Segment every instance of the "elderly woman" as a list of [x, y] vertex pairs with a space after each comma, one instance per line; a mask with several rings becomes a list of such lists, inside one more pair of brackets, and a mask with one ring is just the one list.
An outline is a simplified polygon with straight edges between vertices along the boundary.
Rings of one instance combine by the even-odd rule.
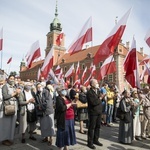
[[37, 113], [39, 117], [40, 124], [41, 130], [41, 135], [44, 139], [43, 138], [43, 142], [48, 142], [49, 145], [52, 145], [52, 136], [56, 135], [55, 134], [54, 123], [54, 116], [53, 101], [49, 91], [46, 89], [42, 87], [41, 83], [38, 83], [36, 87], [37, 88], [36, 99], [36, 103]]
[[[28, 84], [24, 86], [24, 89], [22, 93], [20, 93], [19, 104], [20, 112], [19, 110], [20, 120], [20, 126], [19, 124], [20, 130], [21, 135], [22, 133], [22, 138], [21, 142], [24, 143], [25, 143], [25, 134], [27, 127], [28, 124], [29, 126], [29, 128], [30, 132], [29, 130], [30, 135], [29, 139], [34, 140], [36, 140], [36, 138], [32, 135], [34, 130], [36, 129], [36, 115], [34, 101], [35, 103], [34, 94], [31, 90], [31, 86], [32, 85]], [[26, 121], [30, 120], [26, 117], [28, 117], [27, 113], [32, 113], [34, 116], [34, 120], [33, 120], [29, 122]]]
[[71, 102], [67, 96], [67, 92], [64, 88], [60, 87], [57, 91], [59, 95], [56, 99], [56, 113], [57, 129], [56, 142], [56, 146], [61, 150], [62, 150], [64, 146], [64, 150], [68, 150], [68, 146], [70, 145], [74, 145], [76, 144], [76, 140], [74, 124], [74, 112], [73, 105], [77, 105], [75, 103]]
[[[2, 96], [3, 104], [11, 104], [15, 105], [15, 113], [14, 115], [6, 116], [5, 117], [4, 110], [2, 113], [2, 117], [3, 119], [1, 121], [2, 128], [0, 128], [1, 129], [0, 136], [1, 134], [0, 138], [0, 141], [2, 141], [2, 144], [8, 146], [12, 145], [13, 143], [15, 133], [15, 129], [17, 116], [17, 111], [18, 107], [17, 102], [19, 92], [20, 94], [20, 89], [16, 89], [15, 84], [15, 77], [12, 75], [11, 74], [8, 78], [7, 82], [4, 86], [3, 84], [2, 91]], [[1, 108], [3, 111], [3, 107]]]
[[126, 91], [124, 91], [123, 94], [123, 98], [121, 99], [119, 108], [121, 108], [121, 110], [124, 115], [124, 117], [120, 120], [119, 129], [119, 138], [118, 138], [120, 143], [129, 144], [131, 144], [133, 139], [133, 116], [132, 112], [133, 102], [130, 97], [130, 92]]

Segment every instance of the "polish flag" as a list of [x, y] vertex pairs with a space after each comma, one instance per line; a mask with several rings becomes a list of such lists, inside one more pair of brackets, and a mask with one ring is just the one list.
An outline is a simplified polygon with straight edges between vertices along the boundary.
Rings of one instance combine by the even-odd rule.
[[106, 75], [116, 72], [116, 66], [113, 55], [110, 56], [105, 60], [100, 69], [99, 75], [98, 76], [98, 80], [99, 80], [103, 79]]
[[10, 57], [7, 62], [8, 65], [12, 60], [12, 57]]
[[57, 46], [61, 46], [61, 44], [64, 34], [62, 31], [57, 37], [56, 42], [56, 44]]
[[91, 77], [95, 76], [96, 70], [96, 66], [94, 64], [91, 69]]
[[79, 80], [78, 79], [80, 72], [80, 66], [79, 61], [76, 68], [75, 76], [75, 80]]
[[86, 67], [83, 72], [82, 76], [81, 77], [81, 83], [85, 82], [84, 81], [85, 75], [87, 71], [87, 67]]
[[58, 80], [61, 80], [62, 79], [64, 75], [63, 76], [63, 71], [61, 67], [60, 73], [57, 75]]
[[145, 40], [148, 46], [150, 47], [150, 28], [145, 37]]
[[84, 83], [83, 85], [87, 87], [89, 84], [92, 77], [91, 74], [90, 75]]
[[145, 70], [143, 70], [141, 75], [140, 76], [140, 80], [142, 81], [144, 77], [144, 76], [148, 75], [148, 69], [146, 69], [150, 67], [148, 67], [149, 65], [145, 63], [145, 67], [146, 65], [148, 66], [143, 69]]
[[39, 41], [35, 41], [37, 42], [33, 43], [31, 47], [29, 52], [27, 53], [26, 58], [28, 68], [30, 68], [32, 64], [33, 61], [40, 57], [41, 57], [40, 46], [39, 45]]
[[52, 69], [50, 69], [49, 74], [55, 83], [55, 84], [59, 84], [59, 81]]
[[54, 56], [53, 52], [54, 54], [53, 50], [54, 52], [54, 47], [52, 47], [50, 51], [46, 57], [45, 60], [41, 69], [42, 76], [43, 76], [46, 80], [48, 76], [51, 68], [53, 67], [53, 60]]
[[77, 37], [73, 42], [69, 48], [68, 51], [70, 54], [71, 55], [75, 53], [77, 53], [77, 52], [82, 50], [84, 44], [89, 42], [92, 41], [92, 17], [90, 17], [87, 21], [83, 27], [81, 31]]
[[74, 70], [74, 64], [72, 64], [72, 65], [68, 71], [66, 72], [65, 77], [66, 78], [68, 79], [68, 77], [69, 79], [72, 74], [73, 76]]
[[60, 74], [61, 69], [59, 65], [58, 65], [55, 70], [54, 72], [56, 76]]
[[126, 23], [130, 13], [131, 9], [129, 9], [127, 13], [121, 18], [115, 26], [107, 37], [105, 41], [101, 44], [97, 52], [94, 57], [94, 64], [98, 64], [99, 62], [103, 61], [109, 56], [113, 54], [115, 49], [118, 45], [120, 41], [126, 27]]
[[74, 85], [75, 87], [75, 85], [79, 87], [78, 88], [80, 87], [81, 83], [80, 79], [76, 80], [75, 79]]
[[140, 88], [140, 80], [138, 70], [138, 61], [136, 51], [136, 42], [134, 38], [133, 39], [133, 40], [131, 48], [128, 52], [124, 61], [124, 64], [123, 64], [125, 72], [126, 72], [125, 77], [126, 79], [133, 88]]
[[149, 62], [150, 58], [150, 55], [147, 56], [141, 61], [139, 65], [144, 65], [144, 64]]
[[37, 80], [40, 81], [41, 75], [41, 69], [39, 68], [37, 75]]
[[3, 27], [0, 31], [0, 52], [3, 48]]

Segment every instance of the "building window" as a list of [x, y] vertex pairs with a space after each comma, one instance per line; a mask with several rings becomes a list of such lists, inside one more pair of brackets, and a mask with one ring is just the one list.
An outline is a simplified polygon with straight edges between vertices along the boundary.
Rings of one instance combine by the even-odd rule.
[[144, 66], [142, 66], [142, 70], [144, 70]]
[[64, 72], [68, 71], [67, 70], [67, 67], [64, 67]]
[[102, 60], [99, 64], [99, 67], [101, 67], [103, 63]]
[[119, 49], [119, 52], [122, 52], [122, 49]]
[[111, 82], [113, 82], [113, 75], [111, 74], [108, 76], [108, 80]]
[[82, 64], [82, 69], [85, 69], [85, 64]]

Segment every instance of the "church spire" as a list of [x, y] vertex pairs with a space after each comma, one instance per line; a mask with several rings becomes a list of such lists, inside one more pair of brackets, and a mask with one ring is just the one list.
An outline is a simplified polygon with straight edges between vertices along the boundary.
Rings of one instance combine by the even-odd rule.
[[57, 30], [58, 31], [62, 31], [62, 29], [61, 24], [58, 18], [57, 19], [58, 15], [57, 2], [57, 0], [56, 0], [56, 4], [55, 13], [55, 17], [53, 21], [50, 25], [50, 31]]

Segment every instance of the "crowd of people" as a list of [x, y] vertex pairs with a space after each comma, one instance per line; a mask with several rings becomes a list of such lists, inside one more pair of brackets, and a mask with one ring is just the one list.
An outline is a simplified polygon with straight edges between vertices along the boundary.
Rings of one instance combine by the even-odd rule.
[[[106, 82], [100, 85], [96, 79], [91, 79], [88, 87], [72, 85], [70, 84], [67, 88], [62, 85], [55, 85], [52, 80], [45, 81], [42, 77], [40, 82], [29, 80], [25, 82], [10, 75], [6, 81], [0, 79], [0, 141], [4, 145], [11, 146], [13, 143], [16, 127], [18, 127], [22, 144], [26, 142], [25, 135], [28, 131], [30, 140], [36, 140], [34, 133], [37, 126], [36, 126], [39, 121], [41, 133], [42, 142], [46, 142], [50, 145], [55, 144], [60, 150], [68, 150], [68, 146], [76, 144], [75, 120], [78, 119], [80, 127], [79, 133], [84, 134], [87, 134], [87, 146], [92, 149], [96, 149], [95, 145], [103, 146], [100, 140], [100, 130], [101, 126], [113, 127], [114, 123], [119, 122], [119, 127], [118, 142], [126, 144], [131, 144], [133, 140], [144, 140], [150, 137], [150, 91], [149, 86], [146, 86], [142, 89], [135, 89], [125, 90], [121, 93], [115, 84]], [[14, 112], [13, 114], [8, 114], [9, 109], [7, 113], [5, 107], [9, 105]], [[85, 123], [88, 130], [86, 132], [83, 125]], [[56, 141], [54, 143], [53, 138], [56, 134]]]

